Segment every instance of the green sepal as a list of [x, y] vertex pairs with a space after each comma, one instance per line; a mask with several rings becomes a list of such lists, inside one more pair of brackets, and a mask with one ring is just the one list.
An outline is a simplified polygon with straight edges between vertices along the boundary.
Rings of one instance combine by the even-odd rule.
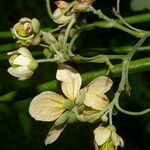
[[67, 111], [61, 115], [54, 123], [54, 125], [58, 126], [61, 125], [66, 122], [67, 118], [68, 120], [69, 112]]
[[40, 22], [35, 18], [33, 18], [31, 22], [33, 30], [35, 33], [39, 33], [40, 29]]
[[71, 123], [69, 124], [76, 122], [77, 120], [76, 115], [72, 112], [71, 111], [67, 120], [67, 123]]

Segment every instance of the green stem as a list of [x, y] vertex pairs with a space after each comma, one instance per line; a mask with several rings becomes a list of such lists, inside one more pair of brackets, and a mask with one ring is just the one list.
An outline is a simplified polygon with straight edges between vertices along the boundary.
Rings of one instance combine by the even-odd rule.
[[35, 60], [39, 63], [43, 63], [50, 62], [56, 62], [62, 59], [58, 58], [57, 56], [56, 58], [48, 59], [41, 59]]
[[0, 45], [0, 51], [3, 52], [7, 52], [11, 50], [13, 50], [19, 48], [19, 46], [17, 44], [13, 43], [9, 44]]
[[67, 58], [67, 42], [69, 35], [70, 31], [72, 27], [75, 22], [75, 19], [72, 19], [68, 25], [66, 30], [65, 33], [64, 39], [63, 42], [63, 49], [64, 57]]
[[144, 110], [139, 112], [134, 112], [125, 110], [119, 106], [119, 101], [116, 101], [115, 105], [118, 110], [123, 113], [128, 115], [132, 115], [136, 116], [143, 115], [150, 112], [150, 108]]
[[4, 32], [0, 32], [0, 38], [12, 38], [12, 36], [11, 32], [6, 32], [8, 31]]
[[48, 14], [50, 17], [51, 19], [52, 17], [52, 13], [50, 4], [50, 0], [46, 0], [46, 6], [48, 13]]
[[105, 55], [101, 54], [96, 56], [90, 57], [85, 57], [78, 55], [72, 57], [72, 60], [78, 62], [88, 62], [99, 63], [103, 63], [110, 59], [123, 59], [124, 57], [124, 55]]
[[69, 44], [68, 49], [68, 54], [70, 57], [75, 55], [72, 53], [73, 46], [75, 42], [79, 35], [80, 34], [76, 34], [72, 39]]

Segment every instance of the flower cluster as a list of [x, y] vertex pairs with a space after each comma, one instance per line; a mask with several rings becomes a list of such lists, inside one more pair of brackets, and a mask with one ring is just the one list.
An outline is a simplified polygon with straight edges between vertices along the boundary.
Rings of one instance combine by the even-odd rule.
[[[78, 37], [82, 29], [82, 26], [79, 30], [78, 18], [79, 14], [84, 12], [88, 12], [93, 10], [92, 4], [96, 1], [94, 0], [75, 0], [71, 2], [67, 2], [62, 0], [55, 1], [57, 7], [53, 14], [49, 8], [49, 14], [54, 22], [58, 24], [58, 27], [52, 31], [47, 31], [40, 29], [40, 22], [36, 18], [30, 19], [25, 17], [19, 20], [14, 26], [11, 30], [14, 38], [17, 39], [17, 43], [20, 47], [18, 50], [7, 53], [10, 56], [9, 61], [11, 67], [8, 68], [8, 72], [12, 75], [20, 80], [25, 80], [32, 76], [39, 63], [44, 62], [56, 62], [58, 65], [58, 69], [56, 75], [56, 79], [61, 82], [61, 87], [63, 94], [58, 94], [52, 91], [45, 91], [34, 97], [30, 104], [29, 109], [29, 113], [35, 120], [39, 121], [54, 122], [54, 124], [50, 130], [45, 140], [45, 145], [50, 144], [57, 140], [61, 133], [69, 123], [74, 123], [79, 121], [93, 123], [98, 122], [101, 124], [94, 131], [94, 141], [96, 146], [96, 150], [103, 150], [107, 149], [112, 150], [116, 150], [119, 146], [124, 147], [123, 139], [116, 133], [116, 128], [112, 125], [108, 125], [108, 113], [109, 115], [109, 124], [113, 124], [110, 116], [112, 116], [112, 110], [115, 105], [114, 101], [110, 102], [108, 97], [104, 94], [112, 88], [113, 81], [106, 76], [100, 76], [96, 78], [92, 81], [85, 87], [81, 88], [82, 80], [81, 75], [73, 68], [65, 64], [66, 61], [77, 61], [84, 60], [87, 62], [94, 62], [98, 60], [104, 62], [109, 65], [111, 64], [108, 57], [101, 55], [101, 57], [93, 56], [95, 57], [88, 58], [77, 55], [73, 53], [76, 47], [75, 45], [75, 41]], [[42, 51], [46, 58], [37, 60], [33, 58], [31, 51], [25, 47], [34, 46], [34, 45], [43, 47]], [[100, 13], [99, 17], [104, 15], [99, 11], [94, 10], [94, 14]]]

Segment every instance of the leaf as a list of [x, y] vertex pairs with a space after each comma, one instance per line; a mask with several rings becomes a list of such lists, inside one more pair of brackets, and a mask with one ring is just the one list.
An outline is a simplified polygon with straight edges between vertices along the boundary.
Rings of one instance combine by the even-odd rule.
[[132, 0], [130, 6], [133, 11], [141, 11], [145, 9], [149, 9], [150, 11], [150, 0]]

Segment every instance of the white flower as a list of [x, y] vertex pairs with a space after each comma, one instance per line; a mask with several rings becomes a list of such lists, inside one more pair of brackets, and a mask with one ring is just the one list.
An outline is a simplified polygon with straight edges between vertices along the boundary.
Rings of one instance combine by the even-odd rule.
[[[86, 96], [84, 103], [89, 107], [96, 110], [100, 110], [107, 106], [108, 102], [105, 95], [103, 94], [108, 90], [109, 90], [112, 84], [112, 82], [109, 78], [105, 77], [99, 77], [91, 82], [90, 84], [83, 89], [80, 90], [82, 81], [80, 75], [76, 70], [69, 66], [62, 64], [59, 67], [57, 71], [56, 77], [60, 82], [61, 80], [61, 87], [63, 92], [66, 97], [66, 98], [58, 94], [51, 91], [42, 92], [42, 93], [38, 95], [31, 101], [29, 109], [29, 112], [34, 119], [42, 121], [52, 121], [56, 120], [55, 124], [51, 129], [45, 141], [45, 144], [49, 144], [55, 141], [59, 136], [65, 127], [68, 120], [67, 115], [69, 114], [64, 114], [66, 113], [73, 109], [76, 105], [78, 105], [76, 100], [79, 98], [79, 93], [82, 91], [86, 92]], [[58, 126], [57, 123], [58, 120], [62, 122], [62, 117], [63, 119], [63, 123]], [[75, 118], [74, 117], [73, 111], [70, 111], [71, 117]], [[70, 118], [71, 123], [72, 119]], [[66, 112], [64, 113], [65, 110]]]
[[112, 150], [116, 150], [118, 147], [119, 146], [124, 147], [124, 143], [122, 138], [116, 133], [115, 128], [116, 127], [112, 126], [105, 127], [100, 126], [98, 127], [94, 130], [95, 139], [95, 143], [96, 142], [98, 146], [100, 146], [102, 150], [106, 148], [104, 147], [111, 148]]
[[9, 60], [10, 63], [12, 67], [8, 68], [8, 72], [12, 75], [19, 78], [19, 80], [23, 80], [27, 79], [31, 76], [32, 76], [34, 70], [37, 68], [38, 64], [36, 60], [32, 57], [32, 55], [28, 49], [24, 47], [19, 48], [17, 51], [10, 52], [8, 53], [7, 54], [11, 56]]

